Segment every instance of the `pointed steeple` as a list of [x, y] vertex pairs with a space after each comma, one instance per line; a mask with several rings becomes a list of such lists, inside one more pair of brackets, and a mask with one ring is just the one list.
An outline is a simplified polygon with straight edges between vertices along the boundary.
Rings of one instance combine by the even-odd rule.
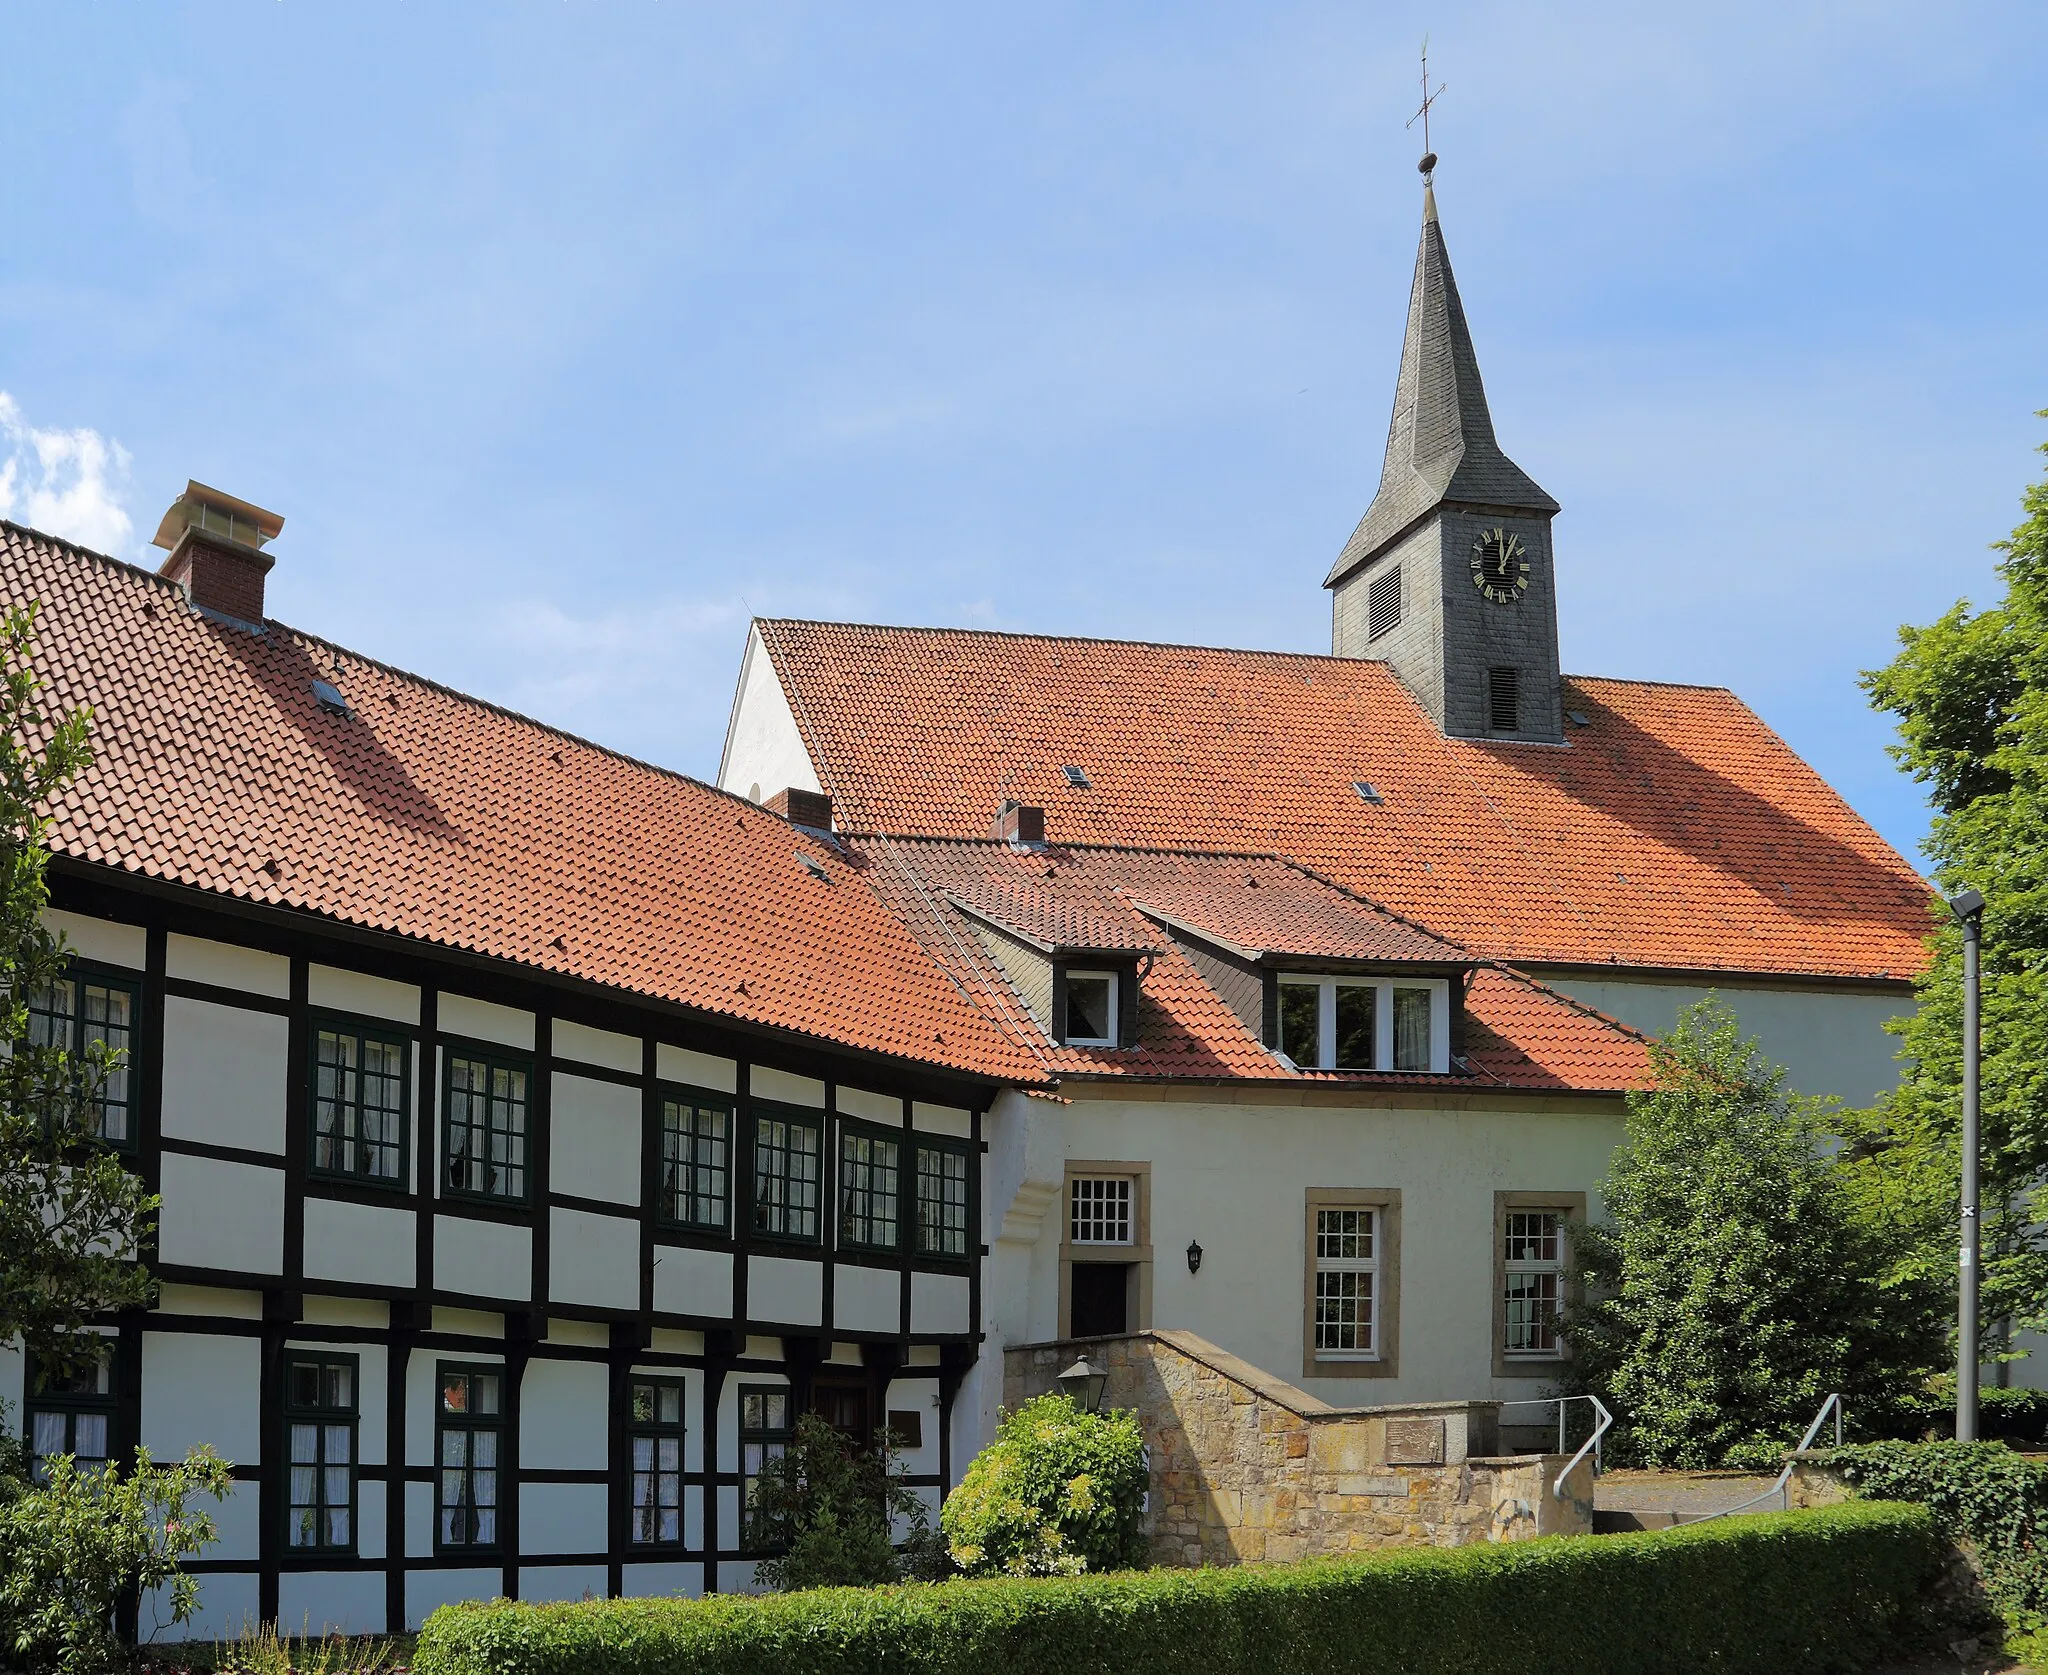
[[1423, 221], [1383, 472], [1378, 492], [1325, 582], [1331, 588], [1443, 502], [1554, 513], [1559, 505], [1503, 453], [1496, 440], [1472, 342], [1445, 246], [1426, 166]]

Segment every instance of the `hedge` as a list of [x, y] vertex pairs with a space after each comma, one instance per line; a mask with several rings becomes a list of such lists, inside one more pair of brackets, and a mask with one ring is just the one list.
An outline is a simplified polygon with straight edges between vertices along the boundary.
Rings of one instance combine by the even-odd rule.
[[1052, 1579], [1002, 1579], [766, 1596], [444, 1606], [426, 1621], [412, 1666], [415, 1675], [1296, 1675], [1495, 1675], [1642, 1675], [1648, 1671], [1820, 1671], [1856, 1669], [1884, 1650], [1915, 1609], [1939, 1563], [1940, 1543], [1926, 1508], [1852, 1501], [1823, 1509], [1723, 1520], [1654, 1533], [1386, 1552], [1354, 1560], [1206, 1570], [1161, 1570]]

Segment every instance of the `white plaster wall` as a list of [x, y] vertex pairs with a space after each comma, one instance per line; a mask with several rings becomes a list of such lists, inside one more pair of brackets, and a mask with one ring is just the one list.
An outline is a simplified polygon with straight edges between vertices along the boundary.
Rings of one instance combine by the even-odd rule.
[[[607, 1492], [603, 1484], [569, 1484], [524, 1482], [519, 1486], [520, 1542], [523, 1552], [539, 1554], [605, 1553]], [[604, 1567], [600, 1564], [596, 1595], [605, 1596]], [[574, 1593], [547, 1597], [580, 1598], [580, 1584]], [[526, 1577], [532, 1571], [522, 1570], [522, 1594]]]
[[416, 1271], [416, 1241], [413, 1211], [309, 1196], [304, 1207], [304, 1269], [307, 1277], [407, 1288], [414, 1286]]
[[866, 1332], [896, 1332], [900, 1325], [900, 1274], [898, 1270], [874, 1268], [841, 1262], [834, 1267], [833, 1324], [838, 1329]]
[[[753, 1560], [729, 1560], [720, 1560], [717, 1567], [718, 1587], [721, 1594], [756, 1594], [764, 1591], [759, 1581], [757, 1565]], [[721, 1531], [735, 1527], [723, 1521], [722, 1512]], [[721, 1489], [721, 1495], [736, 1495], [736, 1491]]]
[[557, 1071], [552, 1078], [552, 1147], [550, 1153], [551, 1189], [565, 1194], [638, 1206], [640, 1198], [641, 1093], [638, 1089]]
[[[626, 1564], [622, 1567], [621, 1590], [624, 1598], [655, 1597], [698, 1597], [702, 1590], [703, 1567], [698, 1561], [673, 1561], [675, 1562]], [[700, 1533], [689, 1537], [692, 1542], [701, 1543]], [[701, 1495], [701, 1491], [689, 1489], [685, 1495]]]
[[969, 1281], [965, 1275], [915, 1272], [912, 1277], [911, 1304], [911, 1330], [915, 1333], [964, 1333], [971, 1329]]
[[933, 1378], [897, 1377], [888, 1385], [884, 1412], [915, 1411], [921, 1415], [922, 1444], [917, 1449], [899, 1449], [898, 1460], [903, 1470], [913, 1475], [933, 1474], [939, 1470], [940, 1410], [938, 1381]]
[[972, 1132], [972, 1114], [963, 1109], [917, 1102], [913, 1106], [913, 1123], [915, 1127], [927, 1132], [968, 1139]]
[[223, 1458], [234, 1463], [254, 1464], [260, 1457], [262, 1422], [260, 1407], [260, 1344], [256, 1338], [144, 1331], [142, 1338], [141, 1419], [139, 1440], [159, 1459], [181, 1457], [190, 1448], [210, 1443]]
[[492, 1566], [461, 1570], [417, 1570], [408, 1572], [405, 1579], [405, 1598], [408, 1630], [416, 1630], [433, 1610], [445, 1604], [492, 1600], [501, 1596], [503, 1572], [499, 1567]]
[[162, 1590], [153, 1590], [142, 1598], [138, 1615], [139, 1638], [144, 1642], [226, 1639], [254, 1626], [259, 1619], [260, 1577], [255, 1571], [209, 1574], [200, 1579], [198, 1607], [194, 1616], [183, 1624], [174, 1624], [169, 1596]]
[[159, 1220], [159, 1251], [162, 1262], [259, 1274], [282, 1272], [284, 1177], [283, 1170], [165, 1152], [160, 1163], [162, 1207]]
[[610, 1031], [593, 1028], [571, 1021], [558, 1019], [553, 1026], [552, 1053], [557, 1056], [600, 1066], [638, 1076], [642, 1067], [642, 1044], [638, 1038]]
[[290, 962], [282, 956], [212, 940], [172, 934], [167, 937], [167, 975], [171, 978], [243, 990], [279, 999], [290, 997]]
[[821, 1110], [826, 1107], [826, 1090], [823, 1081], [756, 1064], [750, 1073], [750, 1093], [752, 1097]]
[[[1001, 1345], [1057, 1336], [1060, 1193], [1065, 1157], [1126, 1159], [1151, 1163], [1152, 1325], [1190, 1330], [1333, 1405], [1526, 1395], [1531, 1381], [1492, 1377], [1493, 1195], [1498, 1190], [1585, 1192], [1597, 1214], [1597, 1186], [1623, 1129], [1619, 1104], [1530, 1100], [1516, 1108], [1447, 1105], [1421, 1109], [1237, 1101], [1172, 1089], [1159, 1098], [1100, 1097], [1080, 1086], [1067, 1107], [1005, 1094], [990, 1113], [988, 1217], [995, 1230], [985, 1284], [988, 1342], [956, 1409], [973, 1425], [961, 1438], [970, 1453], [991, 1430], [1000, 1396]], [[1399, 1375], [1391, 1378], [1303, 1378], [1304, 1196], [1310, 1187], [1401, 1189]], [[1190, 1275], [1183, 1253], [1191, 1239], [1205, 1247], [1201, 1272]]]
[[747, 1315], [751, 1321], [814, 1326], [822, 1324], [822, 1263], [815, 1261], [754, 1255], [749, 1257]]
[[25, 1386], [25, 1359], [17, 1340], [0, 1344], [0, 1407], [19, 1421]]
[[174, 996], [166, 999], [163, 1062], [162, 1127], [164, 1135], [282, 1155], [285, 1149], [289, 1025], [284, 1016]]
[[792, 711], [757, 627], [750, 628], [717, 781], [721, 788], [749, 797], [757, 785], [762, 799], [790, 787], [816, 792], [822, 788], [803, 744]]
[[[608, 1372], [604, 1363], [535, 1357], [528, 1363], [520, 1393], [521, 1467], [539, 1470], [601, 1470], [606, 1469]], [[551, 1550], [576, 1550], [566, 1546]]]
[[309, 998], [313, 1006], [415, 1025], [419, 1022], [421, 995], [417, 986], [315, 963], [309, 966]]
[[835, 1088], [835, 1106], [842, 1113], [891, 1127], [900, 1126], [902, 1119], [902, 1100], [898, 1098], [842, 1085]]
[[436, 1217], [433, 1281], [436, 1290], [485, 1297], [526, 1300], [532, 1285], [531, 1229], [524, 1227], [447, 1214]]
[[382, 1633], [385, 1627], [385, 1578], [380, 1571], [288, 1572], [279, 1577], [279, 1622], [284, 1633], [318, 1635], [331, 1630], [348, 1634]]
[[709, 1317], [731, 1316], [734, 1298], [733, 1255], [729, 1252], [688, 1247], [656, 1246], [653, 1282], [655, 1308], [658, 1312]]
[[1732, 1009], [1772, 1062], [1786, 1066], [1790, 1085], [1805, 1093], [1836, 1096], [1852, 1107], [1865, 1106], [1898, 1082], [1900, 1066], [1895, 1057], [1899, 1042], [1883, 1028], [1888, 1021], [1913, 1010], [1910, 993], [1691, 986], [1559, 973], [1542, 979], [1575, 998], [1645, 1033], [1662, 1034], [1670, 1028], [1680, 1010], [1713, 992]]
[[147, 934], [143, 927], [106, 920], [46, 907], [42, 916], [44, 923], [52, 932], [61, 934], [73, 950], [84, 959], [137, 971], [145, 969]]
[[359, 1481], [357, 1487], [358, 1554], [365, 1559], [382, 1560], [386, 1555], [386, 1484], [380, 1481]]
[[639, 1220], [556, 1207], [550, 1210], [549, 1288], [552, 1300], [628, 1310], [640, 1306], [640, 1233]]
[[438, 1028], [446, 1033], [531, 1051], [535, 1041], [535, 1019], [532, 1013], [455, 994], [442, 993], [438, 1001]]
[[660, 1079], [706, 1090], [733, 1093], [737, 1087], [737, 1061], [661, 1043], [657, 1047], [657, 1074]]

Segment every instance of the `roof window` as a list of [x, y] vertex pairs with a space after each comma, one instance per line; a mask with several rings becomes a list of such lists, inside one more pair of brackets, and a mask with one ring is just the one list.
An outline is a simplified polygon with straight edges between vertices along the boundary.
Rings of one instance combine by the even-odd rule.
[[1566, 711], [1567, 718], [1574, 726], [1582, 728], [1590, 727], [1590, 718], [1585, 712], [1575, 709]]
[[331, 682], [318, 678], [313, 678], [310, 683], [312, 694], [320, 707], [346, 717], [352, 713], [351, 707], [342, 691]]
[[1372, 783], [1363, 780], [1353, 781], [1353, 789], [1366, 803], [1380, 806], [1384, 801], [1383, 795]]
[[830, 874], [824, 865], [814, 857], [801, 851], [794, 851], [795, 858], [808, 873], [819, 881], [831, 883]]
[[1081, 767], [1074, 765], [1063, 765], [1061, 770], [1071, 788], [1092, 789], [1091, 781]]

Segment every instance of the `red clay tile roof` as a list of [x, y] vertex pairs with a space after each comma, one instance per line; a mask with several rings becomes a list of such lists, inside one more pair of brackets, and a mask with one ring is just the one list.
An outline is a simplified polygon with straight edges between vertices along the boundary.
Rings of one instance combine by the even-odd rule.
[[[813, 763], [844, 830], [963, 838], [983, 836], [1001, 798], [1044, 806], [1053, 841], [1279, 852], [1482, 953], [1518, 963], [1590, 964], [1903, 980], [1922, 968], [1932, 900], [1924, 882], [1813, 771], [1727, 690], [1569, 677], [1564, 701], [1589, 719], [1562, 747], [1445, 739], [1383, 663], [1325, 657], [961, 631], [764, 620], [759, 625]], [[1070, 786], [1061, 768], [1083, 767], [1091, 787]], [[1368, 804], [1352, 782], [1368, 781], [1385, 799]]]
[[[1485, 1085], [1554, 1091], [1618, 1092], [1646, 1081], [1648, 1053], [1640, 1035], [1516, 973], [1481, 965], [1473, 974], [1467, 997], [1469, 1076], [1430, 1077], [1297, 1072], [1276, 1058], [1212, 987], [1180, 945], [1151, 928], [1144, 907], [1166, 901], [1208, 908], [1211, 923], [1243, 934], [1239, 947], [1260, 943], [1304, 957], [1416, 965], [1435, 971], [1474, 964], [1471, 956], [1274, 857], [1068, 847], [1024, 852], [994, 841], [851, 839], [852, 855], [937, 959], [1050, 1070], [1064, 1076], [1328, 1081], [1354, 1085]], [[1122, 916], [1128, 940], [1084, 944], [1156, 950], [1140, 984], [1138, 1046], [1126, 1049], [1068, 1047], [1050, 1038], [956, 904], [998, 895], [1016, 918], [1051, 924], [1076, 901], [1088, 904], [1090, 933], [1107, 938], [1112, 916]], [[1277, 904], [1270, 920], [1252, 906], [1222, 907], [1239, 896]]]
[[[1038, 1066], [962, 996], [833, 846], [801, 835], [782, 820], [690, 779], [647, 766], [273, 623], [260, 637], [192, 611], [174, 586], [148, 573], [0, 522], [0, 603], [41, 602], [37, 660], [56, 705], [94, 708], [96, 761], [53, 809], [58, 854], [188, 886], [334, 919], [860, 1049], [1005, 1081], [1041, 1082]], [[316, 677], [338, 685], [353, 714], [322, 709], [310, 687]]]

